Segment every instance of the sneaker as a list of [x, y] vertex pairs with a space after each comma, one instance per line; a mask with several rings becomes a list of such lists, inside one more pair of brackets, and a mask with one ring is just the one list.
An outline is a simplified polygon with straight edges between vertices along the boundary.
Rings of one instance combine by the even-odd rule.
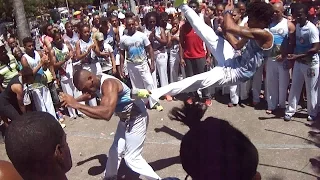
[[137, 98], [142, 98], [140, 99], [144, 98], [148, 98], [150, 95], [149, 91], [145, 89], [133, 89], [132, 91], [132, 95], [136, 95]]
[[316, 118], [313, 116], [308, 116], [307, 119], [307, 121], [315, 121]]
[[234, 107], [238, 105], [236, 104], [234, 104], [230, 102], [229, 104], [228, 102], [228, 107]]
[[284, 121], [291, 121], [292, 117], [288, 115], [285, 115], [284, 117]]
[[154, 110], [155, 109], [160, 112], [161, 110], [162, 112], [164, 108], [162, 108], [164, 107], [159, 104], [157, 104], [154, 106]]
[[210, 99], [206, 99], [205, 101], [205, 105], [208, 107], [212, 106], [212, 100]]
[[64, 128], [66, 127], [66, 125], [62, 123], [60, 123], [61, 127]]
[[173, 5], [175, 5], [173, 6], [177, 8], [184, 4], [187, 4], [187, 0], [175, 0]]

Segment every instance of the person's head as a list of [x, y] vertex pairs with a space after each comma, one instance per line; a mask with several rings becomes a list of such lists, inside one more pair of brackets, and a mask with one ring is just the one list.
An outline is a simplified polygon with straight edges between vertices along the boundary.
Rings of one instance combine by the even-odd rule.
[[31, 84], [34, 83], [35, 78], [32, 70], [30, 67], [24, 67], [19, 73], [21, 74], [23, 83], [27, 84]]
[[103, 47], [104, 39], [104, 34], [101, 32], [97, 32], [96, 36], [95, 34], [96, 41], [99, 47]]
[[202, 121], [201, 120], [207, 108], [202, 105], [195, 104], [191, 105], [186, 105], [181, 108], [175, 108], [171, 111], [170, 116], [171, 119], [181, 121], [187, 125], [190, 129], [182, 138], [180, 149], [180, 157], [182, 166], [188, 175], [194, 180], [257, 180], [261, 178], [257, 170], [259, 159], [258, 152], [256, 148], [248, 138], [240, 131], [234, 127], [227, 121], [212, 117], [209, 117]]
[[283, 14], [284, 10], [283, 3], [275, 3], [271, 6], [273, 6], [274, 14], [273, 19], [274, 17], [274, 21], [278, 22], [279, 21], [283, 18]]
[[10, 162], [6, 161], [0, 160], [0, 180], [23, 180], [22, 178], [14, 167]]
[[99, 28], [101, 32], [105, 34], [106, 33], [108, 32], [109, 28], [109, 21], [107, 17], [103, 17], [101, 20], [101, 24], [100, 28]]
[[222, 4], [217, 4], [216, 9], [216, 15], [218, 16], [222, 16], [224, 11], [224, 5]]
[[297, 3], [294, 8], [293, 17], [296, 21], [298, 23], [301, 25], [304, 25], [306, 22], [307, 21], [308, 9], [306, 5], [301, 3]]
[[258, 28], [262, 29], [267, 28], [272, 21], [274, 13], [274, 11], [272, 5], [269, 4], [264, 2], [253, 2], [249, 4], [247, 8], [248, 22], [248, 27], [251, 28]]
[[236, 23], [240, 23], [239, 22], [241, 19], [241, 14], [239, 9], [238, 8], [234, 8], [234, 9], [232, 13], [233, 18]]
[[169, 3], [167, 3], [167, 7], [169, 8], [173, 6], [172, 5], [169, 1]]
[[89, 25], [85, 24], [83, 25], [82, 26], [80, 30], [80, 38], [85, 41], [88, 41], [90, 39], [91, 33]]
[[73, 28], [71, 23], [70, 22], [66, 22], [65, 26], [66, 32], [67, 33], [73, 33]]
[[241, 14], [241, 15], [243, 19], [246, 14], [246, 4], [243, 2], [238, 2], [237, 7], [239, 10]]
[[207, 7], [205, 12], [207, 16], [211, 17], [212, 16], [215, 14], [215, 7], [214, 6], [210, 6], [208, 7]]
[[32, 179], [36, 176], [44, 179], [48, 178], [65, 176], [65, 173], [71, 169], [72, 165], [70, 150], [66, 138], [66, 134], [57, 120], [50, 114], [46, 112], [36, 111], [22, 115], [19, 119], [12, 121], [6, 132], [5, 145], [7, 154], [10, 160], [23, 179]]
[[118, 27], [119, 25], [119, 21], [117, 16], [113, 15], [111, 15], [110, 20], [111, 25], [114, 27]]
[[8, 44], [10, 48], [14, 48], [17, 47], [17, 42], [15, 38], [13, 37], [11, 37], [7, 39]]
[[44, 25], [42, 29], [43, 34], [44, 34], [51, 37], [51, 36], [53, 33], [53, 26], [50, 24], [48, 23]]
[[199, 13], [200, 12], [199, 3], [197, 0], [191, 0], [190, 2], [189, 0], [188, 6], [194, 10], [195, 12]]
[[99, 28], [100, 24], [100, 18], [99, 14], [95, 14], [93, 17], [93, 19], [92, 24], [97, 28]]
[[6, 51], [5, 45], [2, 41], [1, 39], [0, 41], [0, 59], [1, 63], [7, 64], [11, 61], [10, 60], [7, 54], [7, 49]]
[[129, 11], [125, 13], [125, 18], [132, 18], [136, 15], [132, 12]]
[[172, 27], [173, 28], [174, 28], [178, 30], [179, 30], [179, 26], [180, 22], [178, 17], [176, 17], [171, 21]]
[[293, 21], [293, 16], [292, 15], [288, 15], [287, 18], [288, 21]]
[[132, 18], [126, 18], [126, 28], [128, 32], [128, 34], [134, 34], [136, 31], [135, 20]]
[[23, 39], [23, 45], [25, 49], [25, 52], [28, 54], [33, 53], [35, 49], [34, 42], [32, 38], [31, 37], [27, 37]]
[[62, 37], [62, 34], [59, 32], [55, 32], [53, 35], [53, 44], [58, 47], [62, 48], [63, 46], [64, 41]]
[[86, 70], [82, 69], [77, 71], [76, 71], [73, 76], [73, 82], [76, 88], [80, 91], [84, 93], [88, 93], [91, 94], [95, 92], [99, 89], [100, 85], [100, 83], [98, 77], [94, 74]]
[[166, 28], [167, 22], [168, 24], [169, 17], [168, 13], [164, 12], [163, 12], [161, 13], [160, 14], [160, 24], [159, 25], [164, 28]]
[[160, 25], [160, 18], [158, 13], [153, 11], [152, 12], [148, 12], [145, 17], [144, 20], [145, 22], [144, 23], [148, 29], [152, 29], [155, 28], [155, 27]]

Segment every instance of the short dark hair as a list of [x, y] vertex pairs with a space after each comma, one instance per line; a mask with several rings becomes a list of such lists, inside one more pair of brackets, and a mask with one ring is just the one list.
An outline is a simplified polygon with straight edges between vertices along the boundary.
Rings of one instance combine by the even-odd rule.
[[42, 33], [46, 35], [48, 35], [47, 33], [47, 29], [50, 25], [51, 26], [53, 25], [49, 23], [45, 23], [42, 27]]
[[197, 7], [199, 7], [199, 2], [196, 0], [190, 0], [190, 3], [189, 1], [188, 5], [192, 4], [196, 4]]
[[125, 18], [130, 18], [131, 17], [132, 18], [136, 15], [132, 12], [129, 11], [125, 13]]
[[250, 180], [256, 175], [259, 158], [257, 149], [247, 137], [240, 131], [231, 125], [227, 121], [211, 117], [206, 118], [204, 121], [201, 121], [206, 109], [203, 105], [186, 105], [181, 108], [174, 108], [170, 114], [172, 119], [184, 122], [190, 129], [184, 136], [181, 143], [180, 154], [181, 163], [184, 169], [193, 179], [208, 180], [216, 179], [217, 180]]
[[255, 17], [258, 21], [267, 22], [265, 23], [269, 25], [272, 22], [273, 18], [274, 10], [271, 4], [270, 4], [263, 2], [253, 2], [248, 5], [246, 13], [247, 13], [250, 19], [250, 17]]
[[53, 156], [57, 145], [62, 143], [64, 134], [65, 135], [64, 131], [57, 120], [50, 114], [46, 112], [36, 111], [22, 115], [18, 120], [12, 122], [6, 131], [5, 140], [5, 146], [7, 154], [10, 160], [19, 173], [24, 179], [28, 179], [28, 174], [36, 171], [38, 173], [46, 173], [46, 169], [43, 169], [44, 172], [39, 171], [39, 167], [46, 167], [49, 160], [48, 158]]
[[24, 47], [27, 43], [34, 43], [33, 39], [31, 38], [33, 37], [27, 37], [23, 39], [23, 43]]

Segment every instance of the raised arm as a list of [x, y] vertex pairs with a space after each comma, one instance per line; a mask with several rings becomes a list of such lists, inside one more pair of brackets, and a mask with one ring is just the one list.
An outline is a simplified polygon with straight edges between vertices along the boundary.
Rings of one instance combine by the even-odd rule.
[[114, 112], [118, 99], [118, 94], [123, 88], [119, 80], [113, 79], [108, 79], [106, 80], [105, 80], [101, 87], [102, 91], [102, 97], [101, 102], [99, 106], [90, 106], [84, 105], [78, 102], [71, 96], [66, 94], [62, 94], [61, 98], [64, 103], [62, 104], [73, 108], [74, 108], [81, 111], [82, 112], [86, 115], [92, 118], [100, 120], [100, 119], [109, 121], [111, 118]]

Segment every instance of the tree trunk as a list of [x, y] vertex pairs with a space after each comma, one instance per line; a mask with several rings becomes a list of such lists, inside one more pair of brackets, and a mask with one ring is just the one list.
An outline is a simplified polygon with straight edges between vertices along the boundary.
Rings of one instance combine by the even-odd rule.
[[18, 38], [21, 46], [22, 44], [22, 40], [26, 37], [31, 36], [29, 26], [26, 17], [26, 15], [24, 7], [23, 0], [13, 0], [13, 9], [16, 23], [17, 26]]
[[133, 12], [136, 16], [137, 14], [138, 13], [136, 8], [136, 4], [135, 0], [129, 0], [129, 3], [131, 12]]

